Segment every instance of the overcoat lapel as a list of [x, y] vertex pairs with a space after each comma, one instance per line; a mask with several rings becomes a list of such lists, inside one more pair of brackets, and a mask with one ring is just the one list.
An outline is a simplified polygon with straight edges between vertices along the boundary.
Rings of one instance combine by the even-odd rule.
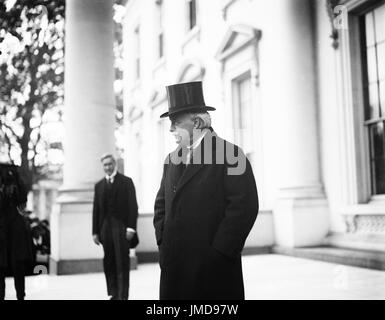
[[194, 164], [194, 162], [188, 165], [187, 166], [177, 186], [176, 196], [182, 189], [205, 165], [204, 161], [205, 157], [204, 158], [205, 153], [211, 153], [211, 159], [215, 151], [215, 140], [216, 134], [213, 132], [208, 132], [202, 141], [199, 146], [194, 150], [193, 154], [192, 159], [196, 158], [200, 159], [199, 160], [198, 164]]
[[100, 195], [101, 203], [100, 201], [101, 207], [101, 212], [105, 212], [104, 203], [105, 205], [105, 193], [107, 185], [107, 182], [105, 178], [104, 178], [102, 183], [100, 185]]
[[116, 194], [119, 189], [119, 185], [121, 184], [121, 178], [119, 173], [117, 173], [115, 177], [114, 181], [112, 185], [112, 199], [116, 199]]
[[203, 167], [203, 163], [199, 164], [189, 164], [186, 168], [182, 176], [179, 181], [178, 185], [177, 186], [176, 193], [178, 194], [183, 187], [191, 180], [193, 176], [197, 174]]

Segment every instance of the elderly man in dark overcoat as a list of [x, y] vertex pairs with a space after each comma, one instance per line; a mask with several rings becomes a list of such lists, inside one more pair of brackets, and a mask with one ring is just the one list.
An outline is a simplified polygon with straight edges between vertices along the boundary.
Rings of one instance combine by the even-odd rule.
[[160, 117], [170, 117], [171, 123], [170, 130], [175, 137], [178, 145], [177, 149], [168, 155], [164, 164], [162, 180], [155, 202], [154, 223], [157, 245], [158, 243], [161, 273], [160, 286], [160, 299], [244, 299], [244, 287], [242, 271], [241, 254], [246, 239], [256, 219], [259, 207], [256, 184], [250, 163], [240, 148], [220, 138], [212, 129], [210, 116], [207, 111], [216, 109], [205, 105], [201, 81], [167, 86], [169, 110]]

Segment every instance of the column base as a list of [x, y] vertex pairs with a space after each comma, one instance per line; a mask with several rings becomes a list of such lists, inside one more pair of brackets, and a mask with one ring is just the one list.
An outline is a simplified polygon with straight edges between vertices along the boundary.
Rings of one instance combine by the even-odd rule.
[[88, 273], [92, 273], [103, 272], [103, 263], [102, 259], [96, 259], [74, 260], [63, 260], [57, 261], [51, 258], [50, 257], [49, 266], [50, 274], [59, 275], [79, 274]]
[[[103, 265], [103, 259], [95, 259], [73, 260], [61, 260], [57, 261], [51, 258], [50, 259], [49, 264], [49, 268], [50, 274], [59, 275], [81, 274], [90, 273], [97, 273], [104, 272]], [[136, 256], [130, 256], [130, 270], [134, 270], [137, 269], [138, 264]]]
[[328, 233], [329, 229], [329, 210], [327, 201], [325, 197], [318, 198], [312, 197], [310, 198], [282, 198], [278, 199], [274, 210], [274, 224], [276, 245], [286, 247], [304, 247], [321, 245]]
[[[53, 211], [51, 218], [51, 244], [50, 273], [59, 275], [70, 274], [103, 272], [103, 249], [101, 245], [97, 246], [93, 241], [92, 236], [92, 229], [93, 189], [84, 188], [61, 189], [59, 197]], [[137, 269], [137, 260], [135, 251], [132, 250], [130, 258], [131, 264], [131, 269]]]

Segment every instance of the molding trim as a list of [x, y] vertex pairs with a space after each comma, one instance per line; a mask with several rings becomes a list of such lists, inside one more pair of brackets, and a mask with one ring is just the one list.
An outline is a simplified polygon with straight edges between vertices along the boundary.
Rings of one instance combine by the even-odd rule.
[[153, 109], [161, 104], [167, 100], [166, 90], [164, 89], [156, 88], [152, 93], [148, 103], [149, 106]]
[[[182, 81], [191, 81], [196, 80], [200, 78], [202, 79], [204, 77], [206, 70], [200, 60], [196, 59], [188, 59], [184, 60], [179, 69], [179, 71], [176, 78], [176, 82], [178, 83]], [[185, 77], [188, 72], [191, 69], [195, 69], [195, 71], [193, 74], [192, 79], [191, 77], [187, 79]]]
[[231, 5], [237, 1], [238, 0], [222, 0], [222, 16], [225, 21], [227, 18], [227, 13], [228, 9]]
[[199, 25], [196, 25], [192, 28], [194, 29], [189, 30], [185, 36], [185, 37], [182, 43], [182, 53], [184, 54], [186, 50], [186, 46], [195, 39], [199, 42], [200, 40], [201, 29]]
[[132, 122], [136, 121], [137, 120], [141, 117], [143, 116], [143, 111], [138, 108], [134, 106], [133, 105], [130, 109], [128, 116], [129, 121]]
[[[257, 45], [262, 35], [262, 31], [251, 26], [247, 25], [239, 24], [231, 25], [227, 30], [221, 42], [217, 51], [216, 56], [217, 60], [223, 61], [230, 57], [242, 49], [251, 44], [254, 44], [257, 48]], [[239, 35], [244, 37], [243, 41], [235, 45], [231, 45], [235, 39]]]

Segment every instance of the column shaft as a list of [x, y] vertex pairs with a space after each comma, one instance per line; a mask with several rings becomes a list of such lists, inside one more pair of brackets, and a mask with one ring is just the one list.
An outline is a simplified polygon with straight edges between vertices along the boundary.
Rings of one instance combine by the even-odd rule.
[[51, 242], [52, 250], [50, 265], [52, 273], [62, 274], [101, 271], [102, 267], [101, 259], [103, 255], [102, 249], [94, 244], [92, 240], [92, 210], [93, 186], [103, 175], [102, 168], [99, 159], [102, 154], [108, 152], [114, 152], [115, 148], [114, 143], [115, 113], [113, 83], [114, 79], [113, 58], [113, 41], [114, 37], [113, 18], [113, 0], [66, 0], [65, 77], [65, 105], [64, 116], [65, 134], [64, 149], [65, 157], [63, 186], [59, 189], [59, 196], [51, 217]]

